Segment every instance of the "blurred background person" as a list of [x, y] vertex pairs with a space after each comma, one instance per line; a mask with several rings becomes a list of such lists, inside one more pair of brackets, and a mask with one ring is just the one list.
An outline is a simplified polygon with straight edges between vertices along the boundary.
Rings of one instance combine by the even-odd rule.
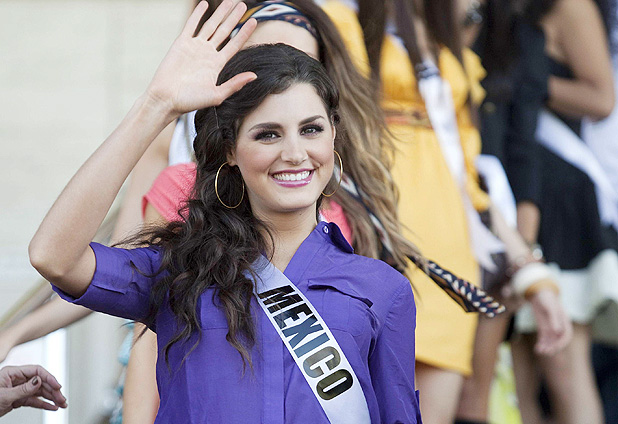
[[[394, 158], [393, 174], [400, 193], [399, 213], [408, 237], [416, 242], [423, 252], [455, 273], [478, 284], [480, 275], [477, 260], [486, 258], [494, 246], [501, 245], [486, 229], [474, 225], [481, 221], [474, 209], [487, 211], [492, 203], [479, 186], [474, 162], [480, 150], [479, 134], [472, 120], [469, 102], [480, 102], [483, 92], [479, 82], [484, 73], [476, 56], [461, 45], [461, 26], [456, 2], [417, 2], [401, 1], [385, 2], [344, 1], [337, 2], [358, 13], [365, 51], [355, 52], [352, 56], [366, 57], [375, 80], [381, 83], [382, 103], [397, 149]], [[414, 273], [412, 279], [418, 292], [417, 375], [424, 421], [428, 423], [451, 423], [454, 419], [464, 375], [470, 375], [472, 350], [477, 318], [464, 313], [421, 275]], [[497, 233], [505, 244], [510, 261], [520, 257], [532, 260], [531, 252], [522, 240], [495, 213]], [[569, 327], [562, 312], [556, 312], [560, 325], [548, 331], [548, 338], [539, 342], [540, 350], [559, 348], [569, 337]], [[348, 14], [338, 13], [330, 15], [341, 28], [350, 50], [359, 49], [358, 35], [348, 30]], [[547, 300], [560, 311], [558, 299], [552, 290], [546, 290]]]
[[[618, 422], [618, 366], [618, 303], [615, 301], [606, 303], [593, 324], [593, 342], [592, 358], [605, 416], [605, 423], [611, 423]], [[605, 172], [613, 187], [618, 187], [618, 144], [615, 140], [618, 129], [618, 107], [615, 105], [611, 115], [605, 119], [601, 120], [584, 119], [582, 131], [583, 139], [593, 152]], [[614, 0], [599, 0], [598, 4], [607, 30], [612, 61], [614, 80], [614, 89], [618, 91], [618, 3]]]
[[611, 294], [618, 278], [618, 238], [616, 234], [618, 204], [612, 187], [606, 189], [602, 182], [604, 175], [593, 154], [581, 139], [581, 124], [584, 117], [597, 120], [607, 117], [613, 109], [615, 100], [612, 74], [605, 28], [597, 5], [592, 0], [557, 0], [531, 3], [529, 11], [533, 21], [538, 22], [545, 35], [549, 72], [546, 109], [540, 113], [536, 137], [540, 144], [541, 182], [540, 223], [537, 240], [548, 262], [553, 264], [565, 306], [574, 325], [574, 338], [564, 351], [552, 358], [535, 357], [532, 352], [530, 332], [534, 331], [534, 321], [525, 307], [518, 313], [516, 324], [521, 336], [514, 339], [512, 345], [518, 397], [524, 422], [539, 422], [543, 419], [538, 400], [539, 375], [544, 379], [549, 400], [549, 414], [559, 423], [603, 423], [603, 414], [593, 375], [590, 355], [591, 341], [590, 326], [604, 298]]
[[[542, 253], [534, 247], [537, 235], [540, 216], [538, 206], [540, 199], [540, 160], [535, 136], [538, 115], [547, 97], [547, 82], [549, 71], [544, 51], [545, 39], [542, 31], [526, 15], [527, 1], [488, 0], [484, 2], [471, 1], [467, 10], [465, 21], [469, 36], [487, 74], [482, 83], [487, 95], [478, 109], [482, 146], [483, 161], [495, 157], [504, 169], [509, 183], [506, 188], [497, 188], [504, 192], [512, 190], [514, 203], [510, 215], [510, 224], [516, 227], [528, 245], [533, 248], [535, 258], [542, 259]], [[457, 415], [459, 423], [479, 423], [488, 422], [490, 396], [499, 345], [509, 336], [512, 317], [521, 303], [515, 296], [501, 296], [501, 291], [508, 279], [501, 276], [502, 283], [495, 284], [494, 288], [486, 287], [507, 305], [507, 313], [491, 320], [480, 317], [476, 333], [473, 360], [473, 374], [465, 380]], [[491, 175], [483, 175], [491, 193], [494, 188]]]

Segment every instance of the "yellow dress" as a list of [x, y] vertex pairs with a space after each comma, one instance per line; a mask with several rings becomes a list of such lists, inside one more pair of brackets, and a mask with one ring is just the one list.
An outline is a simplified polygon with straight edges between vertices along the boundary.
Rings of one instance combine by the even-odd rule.
[[[406, 51], [394, 38], [387, 36], [384, 42], [381, 61], [381, 72], [383, 96], [382, 105], [389, 117], [389, 129], [395, 134], [397, 151], [392, 172], [400, 192], [399, 217], [407, 237], [419, 247], [423, 254], [459, 276], [477, 284], [480, 276], [477, 263], [472, 252], [462, 197], [443, 156], [437, 137], [430, 125], [424, 105], [417, 88], [413, 70]], [[467, 313], [422, 272], [414, 268], [411, 273], [417, 304], [416, 359], [421, 362], [467, 375], [471, 373], [471, 359], [477, 320], [477, 315]], [[466, 190], [476, 210], [485, 210], [489, 205], [489, 199], [479, 186], [474, 161], [480, 152], [480, 135], [471, 122], [468, 100], [479, 103], [484, 94], [479, 82], [484, 72], [477, 57], [470, 51], [464, 51], [465, 69], [448, 49], [442, 48], [439, 57], [439, 67], [442, 76], [451, 86], [467, 173]], [[365, 75], [368, 71], [366, 51], [359, 53], [357, 49], [364, 49], [361, 30], [353, 10], [336, 1], [331, 0], [323, 6], [340, 31], [356, 63]]]

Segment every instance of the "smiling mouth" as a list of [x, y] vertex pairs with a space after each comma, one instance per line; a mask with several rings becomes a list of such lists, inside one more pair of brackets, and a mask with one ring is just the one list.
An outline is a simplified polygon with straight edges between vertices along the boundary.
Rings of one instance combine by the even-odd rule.
[[306, 185], [310, 183], [314, 172], [314, 170], [305, 170], [297, 172], [283, 172], [272, 174], [271, 176], [276, 183], [283, 186], [289, 187], [293, 187]]

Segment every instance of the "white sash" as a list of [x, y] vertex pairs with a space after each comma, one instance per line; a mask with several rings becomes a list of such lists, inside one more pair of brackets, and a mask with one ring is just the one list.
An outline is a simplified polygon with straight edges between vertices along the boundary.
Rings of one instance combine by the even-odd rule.
[[[583, 119], [582, 132], [582, 138], [600, 163], [609, 179], [612, 186], [618, 189], [618, 106], [615, 106], [610, 116], [600, 121], [593, 121], [587, 118]], [[617, 99], [618, 97], [618, 63], [616, 61], [614, 73], [614, 85]], [[618, 14], [618, 6], [616, 10]], [[614, 59], [618, 60], [618, 56]]]
[[516, 202], [503, 166], [499, 159], [495, 156], [491, 155], [481, 154], [476, 159], [476, 166], [478, 173], [482, 176], [488, 187], [488, 191], [493, 205], [499, 209], [506, 223], [512, 228], [517, 228], [517, 215]]
[[254, 265], [254, 270], [259, 278], [255, 283], [256, 296], [260, 305], [287, 348], [320, 404], [331, 424], [371, 424], [370, 417], [365, 397], [357, 377], [341, 348], [328, 327], [317, 311], [300, 290], [278, 269], [262, 256]]
[[605, 173], [602, 166], [584, 141], [563, 122], [549, 111], [545, 110], [540, 113], [537, 127], [536, 138], [539, 143], [564, 160], [577, 168], [588, 176], [594, 184], [600, 217], [604, 224], [612, 226], [618, 230], [618, 194]]
[[[437, 73], [419, 79], [418, 84], [420, 93], [424, 101], [430, 122], [439, 142], [443, 155], [451, 173], [460, 190], [467, 219], [472, 249], [479, 264], [490, 271], [495, 271], [496, 266], [492, 259], [491, 254], [504, 251], [504, 246], [481, 221], [477, 212], [474, 208], [465, 187], [466, 177], [464, 155], [461, 145], [450, 85]], [[430, 67], [437, 69], [434, 64], [429, 64]]]

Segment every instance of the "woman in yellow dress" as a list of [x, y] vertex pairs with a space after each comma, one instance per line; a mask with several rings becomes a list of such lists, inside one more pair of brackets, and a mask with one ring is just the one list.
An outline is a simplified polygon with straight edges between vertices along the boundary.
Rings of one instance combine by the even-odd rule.
[[[491, 210], [496, 234], [504, 243], [507, 255], [512, 263], [526, 264], [533, 261], [530, 250], [516, 232], [509, 228], [491, 206], [490, 198], [480, 187], [474, 162], [480, 151], [480, 137], [471, 117], [471, 105], [480, 103], [484, 94], [479, 82], [484, 75], [479, 59], [470, 51], [461, 47], [458, 35], [459, 22], [456, 10], [456, 2], [451, 0], [426, 0], [417, 2], [398, 0], [388, 2], [341, 0], [326, 1], [323, 7], [338, 27], [359, 67], [380, 82], [382, 102], [396, 146], [392, 175], [399, 189], [399, 216], [406, 229], [406, 236], [415, 243], [425, 255], [461, 277], [478, 285], [480, 279], [479, 258], [496, 240], [472, 223], [480, 223], [477, 212]], [[453, 423], [464, 377], [472, 372], [471, 364], [477, 316], [466, 313], [419, 270], [411, 268], [411, 280], [417, 293], [417, 329], [416, 336], [417, 384], [420, 390], [424, 423]], [[556, 296], [550, 285], [536, 294], [528, 293], [542, 315], [550, 309], [560, 324], [538, 339], [539, 348], [548, 352], [561, 348], [570, 336], [570, 328]], [[420, 72], [422, 76], [435, 72], [446, 84], [446, 91], [438, 92], [438, 101], [430, 112], [425, 104], [432, 92], [422, 95], [416, 75]], [[438, 138], [452, 138], [454, 133], [457, 137], [457, 147]], [[527, 281], [528, 286], [535, 285], [541, 278]], [[452, 110], [452, 120], [448, 121], [448, 108]], [[422, 8], [422, 13], [414, 13], [414, 8]]]

